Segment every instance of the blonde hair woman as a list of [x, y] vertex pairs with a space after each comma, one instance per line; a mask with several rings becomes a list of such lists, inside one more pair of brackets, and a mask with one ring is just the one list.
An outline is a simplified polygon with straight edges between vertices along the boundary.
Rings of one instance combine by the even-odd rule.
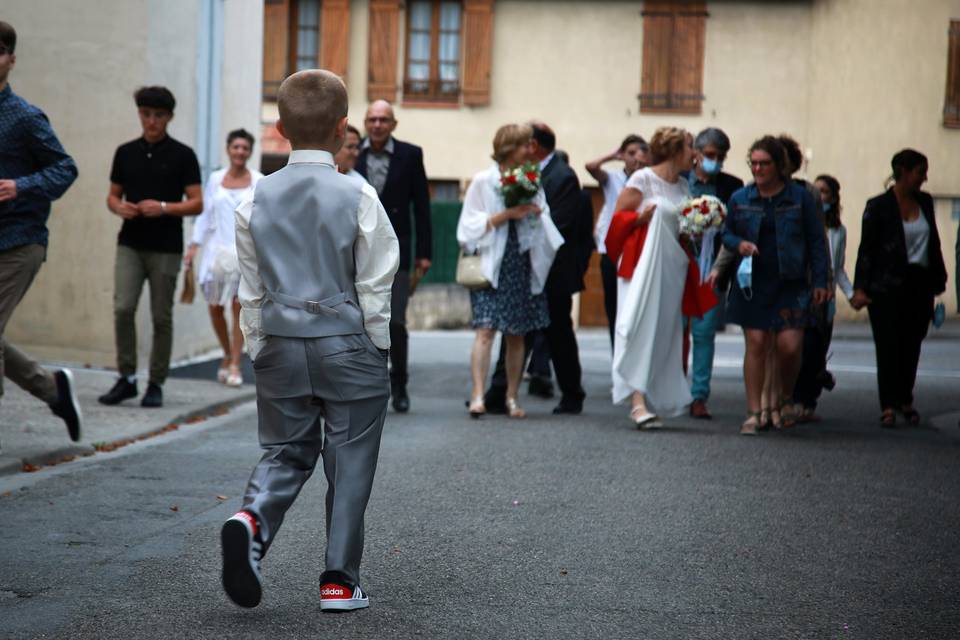
[[532, 128], [526, 125], [507, 124], [499, 128], [493, 140], [493, 157], [495, 164], [475, 175], [467, 190], [457, 229], [457, 240], [465, 251], [480, 254], [482, 274], [490, 284], [488, 288], [471, 291], [472, 321], [476, 334], [471, 356], [472, 389], [469, 410], [471, 417], [478, 418], [485, 413], [483, 397], [494, 334], [500, 330], [506, 341], [507, 407], [510, 418], [524, 418], [526, 412], [517, 404], [517, 397], [523, 363], [525, 333], [549, 326], [549, 313], [543, 288], [557, 249], [564, 241], [551, 219], [542, 187], [530, 202], [507, 208], [500, 191], [502, 171], [524, 164], [528, 159]]
[[691, 169], [694, 155], [692, 135], [684, 129], [664, 126], [656, 131], [650, 142], [653, 164], [632, 174], [615, 206], [616, 214], [607, 235], [607, 250], [612, 259], [618, 259], [618, 299], [614, 342], [613, 397], [615, 403], [631, 400], [630, 418], [640, 429], [660, 426], [658, 415], [679, 416], [692, 401], [682, 362], [682, 305], [689, 258], [678, 242], [680, 208], [689, 195], [688, 181], [679, 174]]

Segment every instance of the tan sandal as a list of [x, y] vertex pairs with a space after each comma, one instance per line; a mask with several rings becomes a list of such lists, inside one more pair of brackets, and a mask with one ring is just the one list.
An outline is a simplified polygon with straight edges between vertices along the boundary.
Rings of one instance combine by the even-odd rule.
[[792, 397], [786, 395], [781, 401], [780, 413], [782, 422], [782, 425], [777, 429], [785, 430], [790, 429], [796, 426], [798, 418], [798, 416], [795, 405], [793, 402]]
[[508, 416], [511, 418], [522, 419], [526, 417], [526, 412], [517, 404], [517, 400], [514, 398], [507, 398], [505, 402], [507, 409]]
[[468, 404], [468, 409], [470, 417], [474, 419], [478, 419], [483, 416], [486, 412], [483, 395], [479, 397], [475, 398]]
[[757, 411], [755, 412], [748, 412], [747, 420], [742, 423], [739, 433], [746, 436], [756, 436], [758, 428], [760, 424], [761, 411]]

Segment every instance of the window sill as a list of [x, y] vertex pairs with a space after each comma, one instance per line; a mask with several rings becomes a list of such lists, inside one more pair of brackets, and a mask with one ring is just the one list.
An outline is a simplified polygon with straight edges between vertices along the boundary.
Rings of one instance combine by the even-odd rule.
[[404, 108], [444, 109], [459, 109], [461, 105], [459, 101], [439, 101], [419, 99], [403, 99], [400, 105]]
[[700, 107], [692, 108], [685, 108], [675, 107], [671, 108], [665, 107], [661, 108], [647, 107], [641, 107], [639, 111], [642, 114], [666, 114], [689, 115], [693, 115], [697, 116], [702, 115], [702, 110]]

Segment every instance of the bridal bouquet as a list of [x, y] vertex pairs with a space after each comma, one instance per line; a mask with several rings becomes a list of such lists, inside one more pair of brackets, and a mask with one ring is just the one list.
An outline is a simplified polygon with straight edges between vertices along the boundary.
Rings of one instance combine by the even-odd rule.
[[689, 199], [682, 205], [680, 213], [680, 233], [693, 238], [701, 238], [707, 231], [714, 229], [718, 231], [723, 224], [726, 216], [726, 209], [721, 200], [713, 196], [707, 195]]
[[540, 189], [541, 181], [539, 166], [533, 163], [527, 163], [501, 172], [500, 185], [500, 191], [506, 207], [510, 208], [530, 201]]

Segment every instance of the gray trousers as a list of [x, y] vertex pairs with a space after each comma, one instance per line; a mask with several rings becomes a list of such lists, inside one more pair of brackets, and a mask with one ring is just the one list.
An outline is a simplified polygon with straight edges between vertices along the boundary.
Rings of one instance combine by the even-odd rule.
[[114, 302], [115, 332], [118, 370], [121, 376], [135, 375], [137, 368], [136, 312], [144, 282], [149, 282], [151, 314], [153, 325], [153, 337], [150, 358], [149, 382], [162, 385], [168, 374], [172, 349], [174, 295], [177, 284], [177, 277], [182, 259], [181, 254], [167, 253], [139, 250], [118, 244], [116, 253]]
[[326, 496], [326, 570], [342, 572], [357, 584], [364, 542], [364, 515], [374, 479], [389, 392], [386, 359], [365, 334], [304, 339], [270, 336], [255, 360], [260, 445], [266, 451], [250, 477], [242, 507], [257, 517], [265, 551], [274, 539], [286, 514], [321, 457], [328, 485]]
[[3, 394], [3, 380], [6, 376], [22, 388], [46, 403], [54, 402], [57, 398], [56, 384], [51, 373], [39, 365], [24, 353], [5, 340], [3, 336], [7, 324], [14, 311], [26, 293], [45, 259], [46, 251], [42, 245], [31, 244], [0, 251], [0, 398]]

